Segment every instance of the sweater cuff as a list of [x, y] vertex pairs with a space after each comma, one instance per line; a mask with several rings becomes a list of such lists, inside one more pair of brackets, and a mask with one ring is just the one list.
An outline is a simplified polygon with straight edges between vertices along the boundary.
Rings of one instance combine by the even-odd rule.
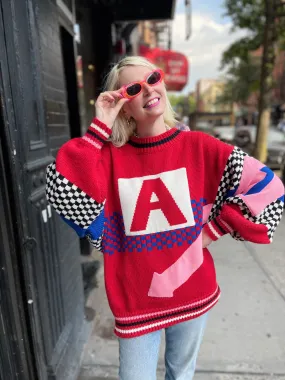
[[94, 118], [88, 129], [86, 133], [83, 137], [83, 139], [87, 141], [91, 144], [97, 149], [101, 149], [103, 145], [109, 138], [112, 132], [112, 130], [105, 124], [98, 119]]
[[221, 220], [219, 216], [205, 224], [203, 228], [208, 236], [214, 241], [218, 240], [218, 239], [223, 236], [233, 231], [232, 230], [228, 224]]

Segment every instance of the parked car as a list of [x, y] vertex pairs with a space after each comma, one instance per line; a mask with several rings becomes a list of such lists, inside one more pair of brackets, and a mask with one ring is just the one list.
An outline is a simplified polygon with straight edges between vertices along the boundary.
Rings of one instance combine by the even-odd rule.
[[278, 123], [277, 127], [278, 129], [284, 132], [285, 132], [285, 120], [282, 120]]
[[213, 127], [210, 123], [201, 121], [199, 122], [197, 122], [195, 128], [196, 131], [201, 131], [205, 133], [210, 135], [215, 136], [214, 128]]
[[[232, 127], [222, 127], [214, 128], [217, 137], [223, 141], [238, 146], [245, 151], [250, 154], [252, 154], [256, 138], [257, 129], [255, 125], [248, 125], [250, 126]], [[285, 165], [285, 134], [283, 131], [279, 130], [274, 127], [271, 127], [268, 132], [267, 153], [267, 160], [266, 164], [272, 169], [281, 169], [282, 166]]]
[[233, 142], [235, 134], [235, 127], [233, 126], [214, 126], [213, 129], [214, 136], [221, 140], [222, 141], [228, 143], [233, 144]]

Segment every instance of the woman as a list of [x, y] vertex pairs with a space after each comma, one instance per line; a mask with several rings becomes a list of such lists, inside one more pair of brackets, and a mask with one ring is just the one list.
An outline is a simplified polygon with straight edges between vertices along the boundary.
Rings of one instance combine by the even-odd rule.
[[82, 237], [86, 237], [94, 247], [104, 252], [105, 277], [106, 289], [110, 306], [115, 318], [115, 332], [119, 339], [120, 363], [119, 376], [121, 380], [155, 380], [161, 332], [165, 328], [166, 338], [166, 379], [189, 380], [193, 378], [196, 360], [203, 334], [208, 312], [218, 301], [221, 292], [216, 281], [214, 263], [206, 246], [226, 234], [238, 239], [264, 244], [270, 243], [275, 229], [281, 218], [284, 202], [284, 189], [279, 179], [264, 165], [235, 148], [201, 132], [188, 133], [174, 128], [176, 121], [166, 94], [162, 71], [141, 57], [128, 57], [118, 63], [109, 74], [105, 92], [100, 95], [96, 103], [96, 116], [85, 136], [71, 140], [60, 149], [55, 162], [47, 168], [47, 198], [61, 216]]

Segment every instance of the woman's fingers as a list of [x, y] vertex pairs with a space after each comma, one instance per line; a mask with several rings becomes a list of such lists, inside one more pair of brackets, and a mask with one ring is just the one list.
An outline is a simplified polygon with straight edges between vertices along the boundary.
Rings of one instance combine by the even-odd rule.
[[121, 98], [122, 96], [120, 90], [115, 90], [117, 91], [106, 91], [100, 94], [100, 96], [112, 96], [117, 98]]
[[100, 94], [95, 104], [96, 116], [111, 129], [117, 116], [124, 104], [130, 100], [123, 97], [118, 89], [117, 91], [107, 91]]
[[117, 103], [115, 107], [116, 110], [119, 114], [119, 112], [123, 106], [123, 105], [129, 101], [129, 99], [125, 98], [122, 97]]
[[105, 101], [112, 102], [117, 101], [123, 98], [123, 97], [119, 91], [108, 91], [101, 93], [98, 100], [101, 101]]
[[120, 90], [115, 90], [117, 91], [109, 91], [109, 92], [111, 95], [116, 97], [117, 98], [122, 98], [123, 97]]
[[103, 92], [105, 93], [100, 94], [100, 100], [105, 101], [110, 101], [108, 102], [112, 101], [111, 102], [115, 101], [115, 97], [113, 96], [108, 92]]

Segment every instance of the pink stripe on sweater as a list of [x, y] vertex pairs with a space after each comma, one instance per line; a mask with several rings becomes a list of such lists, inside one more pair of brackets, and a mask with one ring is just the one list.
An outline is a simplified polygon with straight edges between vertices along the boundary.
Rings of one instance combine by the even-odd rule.
[[208, 204], [204, 206], [203, 209], [203, 224], [206, 223], [210, 214], [213, 204]]
[[268, 184], [264, 190], [259, 193], [245, 196], [244, 195], [240, 195], [240, 197], [245, 203], [248, 207], [253, 215], [255, 216], [261, 213], [264, 209], [267, 206], [281, 196], [282, 192], [281, 191], [280, 180], [276, 177], [278, 176], [274, 176], [273, 180]]
[[245, 195], [253, 186], [264, 179], [266, 175], [266, 173], [259, 171], [265, 166], [257, 160], [251, 157], [246, 156], [245, 158], [241, 181], [236, 193], [245, 203], [248, 207], [252, 213], [255, 216], [262, 212], [266, 206], [273, 202], [278, 198], [284, 194], [284, 188], [279, 178], [275, 175], [271, 182], [260, 192], [255, 194]]
[[245, 156], [244, 163], [240, 184], [236, 192], [236, 194], [242, 194], [246, 193], [249, 189], [257, 183], [264, 179], [264, 178], [266, 174], [265, 173], [260, 171], [264, 166], [264, 164], [263, 164], [254, 158], [249, 156]]
[[101, 148], [103, 144], [100, 143], [90, 138], [85, 135], [81, 138], [85, 140], [98, 149], [102, 149]]

